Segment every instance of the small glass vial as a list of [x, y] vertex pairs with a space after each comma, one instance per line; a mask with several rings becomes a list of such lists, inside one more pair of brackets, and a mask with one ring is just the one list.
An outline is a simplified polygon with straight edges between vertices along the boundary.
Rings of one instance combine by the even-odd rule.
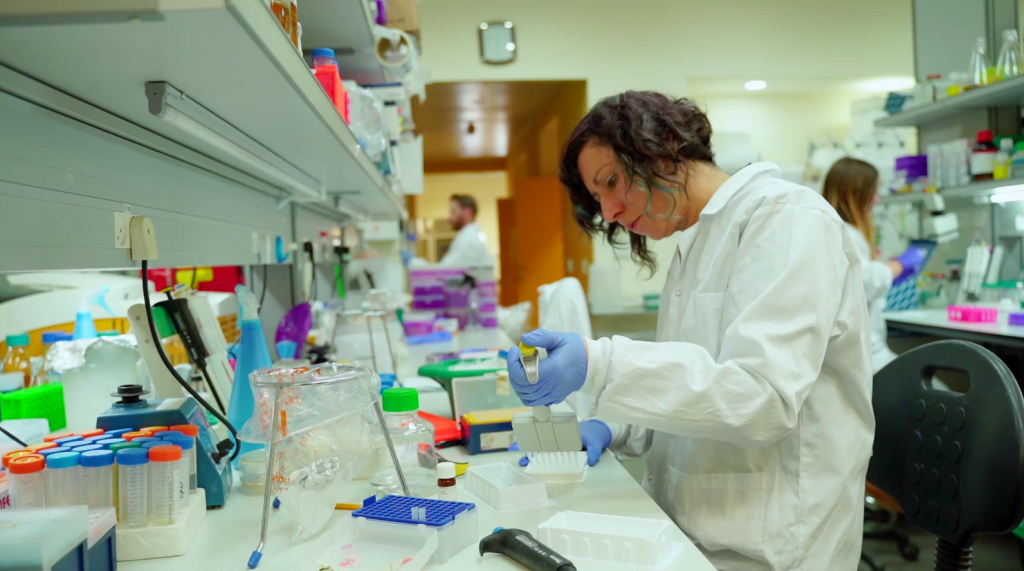
[[438, 482], [438, 499], [446, 501], [457, 501], [456, 478], [456, 468], [454, 463], [450, 462], [442, 462], [437, 464]]
[[190, 456], [191, 466], [190, 466], [189, 489], [191, 494], [195, 494], [197, 487], [197, 459], [198, 445], [197, 440], [199, 433], [199, 427], [192, 424], [187, 424], [183, 425], [176, 425], [169, 427], [169, 429], [178, 431], [192, 439], [193, 444]]
[[164, 526], [171, 525], [177, 521], [178, 515], [178, 507], [177, 492], [179, 488], [179, 464], [182, 457], [181, 450], [178, 446], [170, 445], [162, 445], [149, 448], [149, 473], [148, 504], [152, 509], [148, 516], [149, 524], [153, 526]]
[[44, 471], [46, 464], [44, 457], [33, 454], [13, 457], [7, 465], [9, 485], [13, 508], [17, 509], [45, 507], [45, 480]]
[[80, 504], [78, 479], [79, 473], [79, 454], [75, 452], [63, 452], [50, 455], [46, 457], [46, 495], [48, 507], [68, 506]]
[[89, 451], [80, 454], [80, 475], [82, 495], [81, 501], [85, 502], [90, 508], [114, 507], [113, 476], [114, 453], [108, 450], [102, 449]]
[[116, 460], [118, 475], [118, 525], [129, 528], [139, 528], [147, 526], [148, 478], [148, 451], [139, 447], [121, 448], [116, 451]]
[[172, 437], [165, 439], [169, 443], [178, 446], [182, 451], [182, 457], [179, 463], [179, 480], [180, 488], [177, 492], [177, 499], [179, 503], [179, 513], [183, 514], [189, 505], [190, 483], [195, 478], [195, 474], [190, 474], [193, 463], [192, 456], [194, 452], [192, 438], [191, 438], [176, 432], [177, 437]]

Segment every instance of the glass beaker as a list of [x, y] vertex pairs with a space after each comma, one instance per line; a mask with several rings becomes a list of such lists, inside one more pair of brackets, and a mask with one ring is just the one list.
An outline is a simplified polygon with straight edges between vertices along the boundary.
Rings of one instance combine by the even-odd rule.
[[1007, 29], [1002, 32], [1003, 42], [997, 61], [996, 68], [996, 78], [999, 80], [1015, 77], [1021, 74], [1021, 50], [1018, 31], [1015, 29]]
[[986, 55], [987, 47], [985, 38], [978, 38], [973, 49], [968, 69], [968, 80], [965, 86], [966, 89], [987, 85], [990, 83], [989, 70], [990, 65]]
[[268, 445], [267, 483], [264, 495], [264, 518], [259, 552], [262, 548], [270, 500], [274, 494], [281, 500], [281, 510], [294, 525], [293, 540], [299, 542], [318, 532], [328, 522], [342, 489], [370, 458], [372, 450], [371, 433], [377, 423], [374, 408], [381, 381], [372, 370], [361, 367], [327, 363], [314, 368], [262, 369], [250, 374], [255, 404], [253, 416], [238, 433], [240, 440]]

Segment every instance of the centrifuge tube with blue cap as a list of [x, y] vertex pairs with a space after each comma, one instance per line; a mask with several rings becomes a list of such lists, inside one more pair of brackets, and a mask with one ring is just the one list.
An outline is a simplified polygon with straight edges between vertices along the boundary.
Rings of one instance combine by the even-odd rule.
[[145, 527], [147, 523], [148, 485], [148, 450], [140, 448], [125, 448], [116, 451], [116, 461], [118, 468], [118, 485], [119, 489], [118, 512], [118, 525], [127, 528], [138, 528]]
[[[254, 399], [249, 377], [253, 371], [271, 367], [272, 363], [259, 315], [259, 303], [256, 297], [248, 287], [240, 285], [235, 288], [240, 305], [240, 323], [241, 335], [236, 353], [237, 357], [233, 384], [229, 404], [227, 417], [232, 426], [241, 427], [252, 417], [254, 409]], [[252, 450], [263, 449], [263, 444], [242, 441], [239, 457]], [[233, 467], [238, 468], [238, 457], [233, 462]]]
[[104, 286], [92, 294], [82, 297], [80, 303], [76, 316], [73, 338], [74, 340], [83, 339], [92, 339], [98, 337], [91, 310], [90, 304], [94, 304], [105, 310], [110, 317], [115, 315], [107, 303], [105, 298], [106, 294], [109, 290], [109, 286]]

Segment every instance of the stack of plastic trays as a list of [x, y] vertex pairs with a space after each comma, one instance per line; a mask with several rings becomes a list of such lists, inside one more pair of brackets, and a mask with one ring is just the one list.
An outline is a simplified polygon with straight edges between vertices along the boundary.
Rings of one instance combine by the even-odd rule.
[[619, 568], [665, 569], [677, 558], [683, 548], [683, 544], [672, 540], [674, 523], [667, 521], [567, 511], [562, 511], [538, 526], [538, 540], [565, 557], [577, 563], [588, 561], [612, 564]]
[[473, 503], [456, 502], [410, 497], [389, 495], [372, 503], [366, 503], [363, 508], [353, 512], [353, 517], [390, 523], [397, 526], [413, 526], [422, 525], [437, 531], [438, 547], [429, 561], [435, 564], [442, 564], [461, 550], [477, 542], [478, 511]]
[[543, 507], [549, 504], [547, 492], [544, 482], [537, 480], [516, 467], [502, 463], [471, 467], [467, 470], [463, 489], [494, 511], [500, 513], [510, 513]]

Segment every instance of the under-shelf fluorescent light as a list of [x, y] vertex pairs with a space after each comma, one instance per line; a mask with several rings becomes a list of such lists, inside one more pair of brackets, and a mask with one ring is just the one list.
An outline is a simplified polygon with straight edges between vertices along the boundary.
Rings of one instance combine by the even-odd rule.
[[209, 145], [216, 148], [243, 163], [261, 175], [256, 177], [267, 179], [290, 191], [300, 193], [308, 198], [319, 200], [325, 199], [325, 192], [319, 183], [259, 143], [249, 137], [204, 107], [192, 100], [169, 84], [161, 82], [146, 83], [146, 92], [149, 99], [149, 110], [154, 115]]
[[995, 204], [999, 204], [1024, 201], [1024, 184], [1020, 184], [1003, 187], [993, 188], [993, 193], [989, 198], [989, 202]]
[[753, 80], [747, 81], [744, 85], [745, 89], [751, 91], [757, 91], [764, 90], [767, 86], [766, 81], [762, 80]]

